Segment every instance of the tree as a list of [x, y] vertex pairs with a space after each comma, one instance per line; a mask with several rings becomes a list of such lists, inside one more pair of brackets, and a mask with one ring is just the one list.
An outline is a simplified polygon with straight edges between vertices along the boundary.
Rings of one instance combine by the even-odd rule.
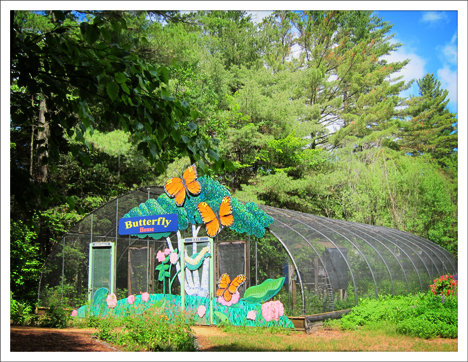
[[[297, 61], [291, 63], [294, 67], [290, 80], [295, 86], [290, 93], [293, 100], [301, 101], [303, 106], [297, 118], [309, 127], [310, 148], [322, 147], [331, 148], [341, 147], [347, 143], [354, 142], [367, 136], [372, 132], [386, 130], [390, 133], [395, 129], [392, 124], [392, 119], [397, 113], [394, 108], [401, 103], [399, 92], [408, 87], [399, 77], [389, 80], [390, 76], [406, 65], [408, 61], [387, 64], [381, 57], [397, 49], [401, 44], [390, 44], [391, 36], [386, 35], [392, 26], [367, 12], [341, 11], [304, 11], [294, 18], [293, 23], [299, 34], [297, 42], [300, 47]], [[352, 25], [359, 22], [359, 26]]]
[[244, 66], [248, 68], [262, 66], [261, 56], [266, 44], [265, 40], [257, 30], [257, 27], [251, 22], [251, 16], [244, 11], [201, 11], [197, 13], [199, 20], [203, 25], [204, 34], [208, 37], [209, 41], [207, 46], [211, 54], [220, 53], [226, 69], [237, 68]]
[[443, 167], [445, 167], [448, 159], [454, 154], [458, 144], [458, 136], [455, 125], [457, 122], [456, 116], [448, 110], [447, 105], [450, 99], [447, 99], [448, 91], [441, 88], [441, 82], [435, 78], [433, 74], [427, 74], [422, 78], [417, 81], [419, 88], [419, 97], [410, 97], [407, 110], [405, 114], [408, 118], [402, 120], [401, 137], [399, 142], [401, 149], [414, 156], [419, 156], [423, 154], [429, 154]]
[[[23, 27], [19, 18], [11, 11], [11, 84], [11, 129], [17, 132], [29, 133], [33, 127], [44, 134], [37, 137], [40, 145], [37, 150], [40, 155], [40, 166], [54, 169], [61, 149], [69, 150], [85, 162], [89, 162], [89, 156], [75, 144], [70, 144], [64, 136], [73, 137], [78, 141], [87, 144], [83, 136], [86, 131], [116, 129], [120, 128], [132, 134], [132, 141], [149, 161], [155, 165], [157, 171], [162, 172], [170, 160], [167, 155], [174, 150], [183, 155], [187, 155], [204, 171], [209, 162], [220, 161], [211, 165], [215, 169], [223, 165], [215, 149], [217, 143], [199, 131], [196, 123], [199, 113], [186, 103], [174, 99], [167, 90], [170, 68], [145, 63], [136, 54], [129, 51], [131, 45], [113, 42], [113, 36], [127, 29], [127, 23], [124, 17], [107, 19], [105, 14], [94, 13], [91, 21], [76, 22], [75, 13], [56, 11], [44, 16], [49, 20], [51, 31], [35, 32]], [[65, 199], [54, 192], [54, 185], [47, 182], [46, 174], [36, 182], [31, 179], [28, 166], [22, 158], [11, 161], [11, 194], [15, 203], [24, 210], [24, 214], [30, 221], [36, 207], [44, 208], [52, 202]], [[39, 105], [30, 103], [37, 94], [41, 97], [42, 113], [38, 112]], [[73, 199], [66, 199], [72, 207]]]
[[274, 71], [284, 70], [287, 63], [290, 59], [292, 52], [292, 48], [296, 43], [296, 39], [294, 38], [294, 34], [292, 21], [295, 17], [295, 13], [288, 11], [274, 11], [271, 15], [263, 20], [260, 26], [264, 34], [268, 41], [264, 57], [267, 67], [271, 68]]

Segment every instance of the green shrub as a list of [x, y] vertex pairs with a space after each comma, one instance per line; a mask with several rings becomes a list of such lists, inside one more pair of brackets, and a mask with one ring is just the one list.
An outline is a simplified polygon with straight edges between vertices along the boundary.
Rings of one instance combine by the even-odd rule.
[[349, 314], [341, 318], [340, 325], [341, 329], [355, 330], [361, 327], [380, 322], [383, 323], [389, 322], [395, 325], [397, 333], [424, 338], [433, 338], [438, 336], [446, 338], [458, 338], [458, 298], [455, 296], [448, 297], [442, 296], [434, 296], [431, 292], [414, 295], [400, 296], [382, 296], [378, 299], [361, 299], [357, 307], [356, 305]]
[[10, 319], [14, 325], [29, 325], [37, 319], [35, 315], [32, 314], [32, 307], [25, 302], [23, 303], [16, 301], [13, 297], [13, 292], [10, 292]]
[[66, 328], [70, 319], [70, 312], [64, 309], [61, 304], [55, 303], [51, 303], [46, 311], [45, 317], [40, 320], [40, 325], [44, 327], [57, 328]]
[[[122, 346], [129, 350], [168, 351], [196, 351], [195, 338], [190, 328], [193, 323], [193, 318], [188, 317], [185, 313], [156, 307], [146, 309], [143, 313], [133, 313], [123, 317], [117, 317], [111, 313], [105, 317], [99, 317], [97, 329], [98, 327], [97, 337]], [[172, 315], [171, 320], [167, 315]]]

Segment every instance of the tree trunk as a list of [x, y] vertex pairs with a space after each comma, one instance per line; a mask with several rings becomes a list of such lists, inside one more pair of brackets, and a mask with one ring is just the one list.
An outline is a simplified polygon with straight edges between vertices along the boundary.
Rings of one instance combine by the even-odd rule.
[[[49, 123], [45, 120], [46, 106], [46, 102], [44, 97], [40, 102], [39, 117], [38, 141], [38, 144], [40, 144], [40, 147], [47, 147], [50, 134]], [[48, 169], [47, 162], [43, 163], [44, 159], [48, 156], [47, 150], [43, 151], [44, 152], [39, 153], [38, 157], [39, 171], [37, 177], [39, 182], [46, 182], [48, 173]], [[42, 143], [39, 141], [43, 141]]]

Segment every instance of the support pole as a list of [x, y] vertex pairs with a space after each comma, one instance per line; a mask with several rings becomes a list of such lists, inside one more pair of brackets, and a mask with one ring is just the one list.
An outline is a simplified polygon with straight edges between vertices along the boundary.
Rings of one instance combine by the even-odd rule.
[[255, 246], [255, 256], [256, 270], [255, 285], [258, 285], [258, 266], [257, 249], [257, 241], [256, 239]]
[[[117, 198], [116, 203], [116, 226], [115, 245], [115, 250], [114, 254], [115, 258], [112, 260], [114, 261], [114, 265], [117, 265], [117, 260], [116, 258], [117, 254], [118, 236], [118, 223], [119, 225], [118, 218], [118, 208], [119, 198]], [[113, 289], [116, 290], [117, 290], [116, 283], [116, 278], [114, 278], [113, 281]], [[113, 270], [115, 276], [117, 274], [116, 271], [117, 270]]]
[[181, 310], [185, 312], [185, 250], [184, 239], [181, 239], [180, 246], [180, 252], [181, 270], [180, 275], [181, 273]]
[[210, 242], [210, 251], [211, 255], [210, 260], [210, 273], [209, 271], [210, 277], [210, 325], [213, 325], [213, 308], [214, 288], [214, 241], [213, 238]]
[[63, 292], [64, 274], [64, 266], [65, 244], [65, 238], [63, 238], [62, 251], [62, 275], [61, 292], [61, 304], [63, 304]]
[[[91, 244], [93, 240], [93, 218], [94, 214], [91, 214], [90, 238], [89, 251], [90, 249], [89, 261], [89, 265], [92, 266], [92, 251]], [[91, 301], [92, 298], [91, 293], [93, 289], [92, 282], [92, 267], [89, 268], [88, 283], [88, 301]]]

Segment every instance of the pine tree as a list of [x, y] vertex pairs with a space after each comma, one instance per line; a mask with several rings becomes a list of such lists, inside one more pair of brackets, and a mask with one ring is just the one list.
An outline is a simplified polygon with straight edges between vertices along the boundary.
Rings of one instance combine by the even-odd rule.
[[445, 166], [447, 158], [453, 154], [458, 144], [458, 137], [455, 125], [457, 122], [456, 115], [448, 110], [447, 105], [450, 99], [447, 99], [448, 94], [448, 90], [442, 89], [440, 81], [435, 78], [433, 74], [426, 74], [423, 78], [417, 81], [419, 88], [419, 97], [410, 97], [406, 113], [407, 119], [402, 121], [402, 135], [400, 141], [401, 149], [414, 156], [420, 155], [424, 153], [430, 153], [435, 160], [438, 161], [441, 166]]
[[401, 44], [390, 44], [391, 35], [387, 34], [393, 26], [387, 22], [384, 22], [370, 12], [354, 11], [303, 11], [296, 14], [292, 22], [298, 33], [297, 42], [300, 48], [297, 61], [291, 61], [293, 67], [289, 82], [294, 86], [291, 92], [291, 100], [302, 102], [299, 118], [303, 124], [309, 128], [310, 148], [338, 148], [357, 142], [375, 143], [373, 137], [366, 137], [377, 131], [386, 131], [379, 138], [390, 138], [394, 129], [392, 119], [397, 113], [395, 108], [400, 102], [399, 92], [409, 87], [400, 77], [392, 76], [406, 65], [408, 61], [389, 63], [382, 57], [396, 50]]

